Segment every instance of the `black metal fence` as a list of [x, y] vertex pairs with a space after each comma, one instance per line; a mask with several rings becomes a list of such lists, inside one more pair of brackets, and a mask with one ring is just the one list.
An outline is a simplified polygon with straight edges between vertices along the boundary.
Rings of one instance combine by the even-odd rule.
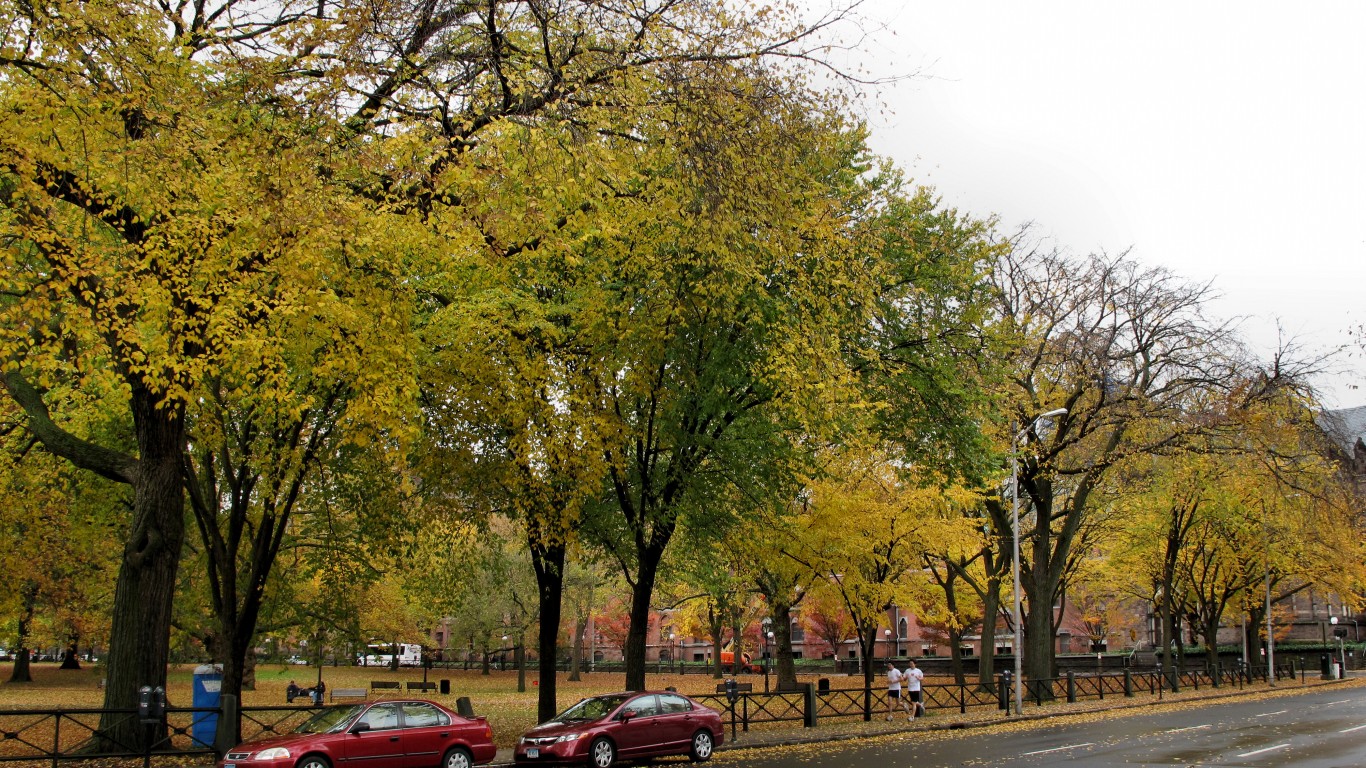
[[[28, 763], [56, 767], [61, 763], [91, 760], [121, 760], [180, 765], [185, 757], [215, 760], [214, 735], [219, 717], [236, 717], [244, 741], [288, 732], [323, 707], [307, 706], [229, 707], [223, 709], [167, 708], [163, 719], [151, 723], [140, 719], [137, 710], [69, 709], [0, 710], [0, 763]], [[747, 684], [740, 684], [732, 697], [721, 690], [691, 695], [704, 704], [721, 712], [733, 731], [757, 725], [799, 722], [812, 727], [823, 719], [872, 718], [887, 710], [887, 691], [881, 687], [832, 687], [824, 677], [815, 684], [804, 684], [800, 690], [766, 693], [749, 691]], [[1093, 674], [1070, 673], [1060, 678], [1024, 680], [1022, 703], [1040, 706], [1111, 697], [1128, 697], [1211, 687], [1238, 687], [1266, 680], [1268, 670], [1236, 666], [1213, 671], [1189, 670], [1164, 674], [1159, 670]], [[1014, 694], [1009, 675], [1001, 675], [991, 683], [927, 684], [922, 687], [922, 701], [928, 713], [1008, 711]], [[120, 743], [113, 735], [134, 720], [151, 735], [151, 750]], [[1291, 658], [1277, 665], [1276, 678], [1304, 682], [1311, 676], [1305, 658]]]

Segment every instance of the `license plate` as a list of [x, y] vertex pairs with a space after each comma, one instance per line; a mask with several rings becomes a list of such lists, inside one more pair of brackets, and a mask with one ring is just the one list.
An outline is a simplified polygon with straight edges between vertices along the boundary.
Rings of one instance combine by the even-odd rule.
[[[526, 749], [526, 757], [529, 759], [537, 759], [539, 756], [539, 749], [534, 747]], [[229, 766], [225, 768], [233, 768]]]
[[236, 767], [234, 763], [224, 763], [222, 768], [236, 768]]

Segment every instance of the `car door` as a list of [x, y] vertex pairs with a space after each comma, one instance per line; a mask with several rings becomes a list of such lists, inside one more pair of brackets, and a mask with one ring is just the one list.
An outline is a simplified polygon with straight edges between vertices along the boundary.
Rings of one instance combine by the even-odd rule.
[[[621, 709], [614, 733], [618, 748], [618, 754], [622, 757], [636, 757], [660, 753], [661, 736], [658, 723], [658, 705], [654, 694], [645, 694], [629, 700]], [[633, 713], [629, 719], [623, 719], [621, 715], [627, 712]]]
[[689, 751], [692, 736], [701, 723], [695, 716], [694, 709], [691, 701], [680, 695], [669, 693], [662, 693], [658, 695], [659, 702], [658, 729], [661, 735], [661, 742], [670, 753]]
[[427, 768], [438, 765], [445, 751], [453, 741], [453, 730], [450, 717], [435, 706], [427, 702], [412, 701], [398, 703], [402, 716], [403, 742], [407, 768]]
[[400, 713], [398, 706], [392, 702], [372, 705], [353, 725], [344, 742], [343, 757], [349, 768], [392, 768], [403, 765], [406, 760], [402, 736]]

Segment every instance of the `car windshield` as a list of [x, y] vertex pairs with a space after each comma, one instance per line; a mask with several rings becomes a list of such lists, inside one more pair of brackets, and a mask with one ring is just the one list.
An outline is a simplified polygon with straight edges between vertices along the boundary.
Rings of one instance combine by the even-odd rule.
[[328, 708], [318, 712], [294, 729], [295, 733], [307, 734], [331, 732], [342, 728], [353, 719], [364, 709], [364, 705], [354, 705], [348, 707]]
[[609, 695], [585, 699], [558, 715], [555, 720], [561, 722], [597, 720], [611, 713], [630, 697], [630, 695]]

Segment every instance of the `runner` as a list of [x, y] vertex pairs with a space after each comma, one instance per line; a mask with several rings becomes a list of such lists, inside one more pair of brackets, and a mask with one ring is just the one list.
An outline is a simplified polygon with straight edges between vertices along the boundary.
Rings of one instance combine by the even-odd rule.
[[901, 679], [906, 682], [907, 696], [913, 708], [908, 719], [913, 721], [918, 714], [922, 715], [926, 712], [922, 703], [921, 704], [923, 672], [916, 667], [915, 661], [910, 659], [908, 669], [901, 675]]

